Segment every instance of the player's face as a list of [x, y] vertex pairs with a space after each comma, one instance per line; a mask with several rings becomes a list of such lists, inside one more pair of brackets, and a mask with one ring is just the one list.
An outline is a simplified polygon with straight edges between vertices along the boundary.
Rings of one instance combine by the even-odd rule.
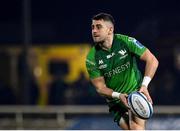
[[108, 37], [111, 32], [112, 34], [112, 26], [110, 26], [110, 23], [106, 21], [102, 20], [93, 20], [92, 23], [91, 27], [92, 29], [92, 37], [95, 43], [97, 43], [104, 42]]

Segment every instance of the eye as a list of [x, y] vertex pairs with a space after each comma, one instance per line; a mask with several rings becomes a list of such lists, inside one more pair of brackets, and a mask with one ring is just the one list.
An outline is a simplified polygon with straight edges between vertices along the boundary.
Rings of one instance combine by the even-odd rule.
[[102, 25], [97, 25], [97, 29], [101, 29], [102, 27]]

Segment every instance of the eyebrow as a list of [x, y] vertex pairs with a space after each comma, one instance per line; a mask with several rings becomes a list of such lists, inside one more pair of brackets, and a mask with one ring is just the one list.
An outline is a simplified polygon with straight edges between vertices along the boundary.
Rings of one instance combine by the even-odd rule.
[[95, 24], [97, 25], [92, 24], [91, 26], [102, 26], [102, 24]]

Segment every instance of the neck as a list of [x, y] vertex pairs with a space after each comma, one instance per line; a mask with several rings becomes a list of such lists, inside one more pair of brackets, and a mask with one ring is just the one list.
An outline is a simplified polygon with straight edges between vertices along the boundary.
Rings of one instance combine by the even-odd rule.
[[100, 44], [101, 48], [105, 50], [109, 50], [112, 46], [113, 40], [113, 35], [110, 35], [104, 42]]

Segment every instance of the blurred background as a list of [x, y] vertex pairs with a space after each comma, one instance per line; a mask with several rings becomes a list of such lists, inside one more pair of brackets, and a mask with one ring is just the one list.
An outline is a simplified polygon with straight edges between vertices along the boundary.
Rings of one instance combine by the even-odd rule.
[[[117, 125], [113, 121], [112, 116], [108, 114], [108, 109], [104, 99], [97, 94], [94, 87], [90, 83], [85, 66], [85, 58], [92, 44], [91, 33], [91, 20], [92, 16], [101, 12], [111, 13], [116, 21], [115, 32], [134, 37], [151, 50], [159, 60], [160, 64], [156, 74], [150, 85], [149, 90], [154, 102], [155, 109], [155, 113], [153, 117], [147, 124], [147, 129], [180, 129], [180, 104], [179, 95], [180, 89], [179, 87], [180, 75], [180, 4], [179, 0], [173, 1], [154, 0], [148, 1], [92, 0], [79, 1], [65, 0], [5, 0], [0, 2], [0, 129], [95, 129], [119, 129]], [[139, 63], [140, 71], [144, 72], [144, 63]]]

